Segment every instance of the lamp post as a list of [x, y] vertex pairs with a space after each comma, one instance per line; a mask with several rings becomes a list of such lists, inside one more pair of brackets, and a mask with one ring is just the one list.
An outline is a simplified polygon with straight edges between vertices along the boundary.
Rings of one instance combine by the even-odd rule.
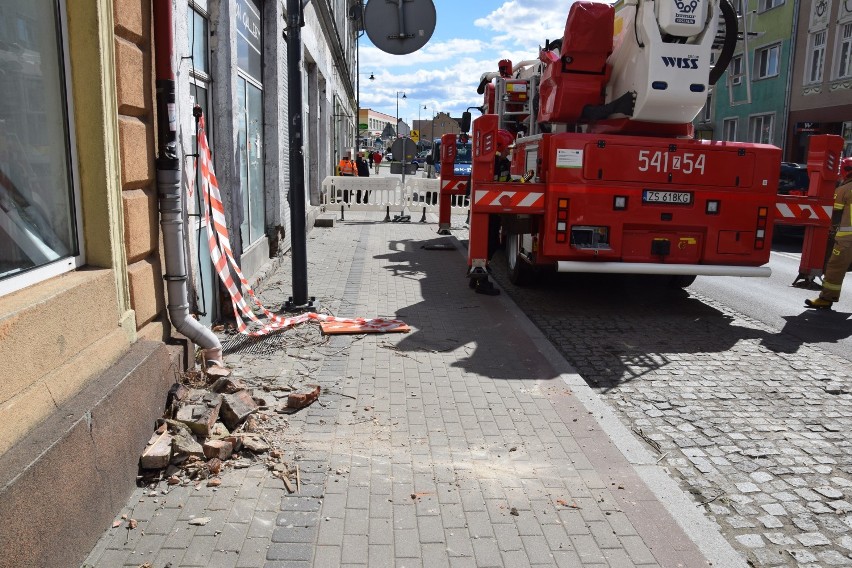
[[435, 117], [434, 112], [434, 108], [428, 106], [424, 104], [422, 108], [427, 111], [427, 109], [432, 111], [432, 116], [430, 122], [430, 149], [434, 144], [434, 119]]
[[405, 92], [397, 91], [396, 94], [396, 113], [395, 134], [396, 138], [399, 138], [399, 103], [400, 95], [401, 93], [404, 100], [406, 97]]

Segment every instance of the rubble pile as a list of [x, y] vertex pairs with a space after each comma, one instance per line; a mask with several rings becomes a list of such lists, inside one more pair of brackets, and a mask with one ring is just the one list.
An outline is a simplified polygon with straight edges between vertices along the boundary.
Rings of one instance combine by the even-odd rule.
[[140, 458], [141, 482], [148, 483], [164, 481], [171, 485], [207, 482], [208, 486], [215, 487], [221, 484], [220, 475], [228, 468], [240, 469], [263, 461], [273, 475], [281, 479], [290, 493], [299, 489], [299, 468], [283, 462], [283, 451], [273, 447], [263, 432], [287, 428], [287, 419], [283, 416], [310, 405], [318, 399], [321, 389], [314, 384], [301, 389], [288, 384], [250, 388], [242, 379], [234, 378], [220, 367], [203, 372], [189, 371], [169, 390], [165, 411]]

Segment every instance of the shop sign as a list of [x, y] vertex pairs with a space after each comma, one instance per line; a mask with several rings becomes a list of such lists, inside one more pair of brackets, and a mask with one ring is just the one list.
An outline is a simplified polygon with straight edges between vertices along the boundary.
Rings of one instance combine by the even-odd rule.
[[235, 22], [237, 35], [238, 67], [260, 83], [262, 80], [261, 72], [262, 58], [262, 26], [259, 0], [236, 0]]

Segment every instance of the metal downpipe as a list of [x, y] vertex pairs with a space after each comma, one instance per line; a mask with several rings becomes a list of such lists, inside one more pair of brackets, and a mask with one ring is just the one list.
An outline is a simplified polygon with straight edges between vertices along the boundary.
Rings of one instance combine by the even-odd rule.
[[156, 89], [158, 144], [158, 151], [156, 163], [158, 196], [164, 255], [164, 278], [166, 282], [169, 318], [174, 328], [202, 349], [204, 361], [209, 364], [223, 365], [221, 343], [214, 333], [190, 315], [187, 282], [187, 268], [184, 233], [180, 161], [177, 155], [176, 134], [175, 79], [172, 61], [174, 57], [173, 16], [172, 0], [154, 0], [153, 4], [155, 49], [156, 53]]
[[180, 170], [162, 169], [158, 166], [157, 181], [160, 215], [163, 243], [165, 271], [164, 278], [166, 283], [168, 303], [167, 307], [170, 321], [177, 331], [187, 337], [203, 350], [205, 363], [223, 366], [221, 343], [213, 332], [190, 315], [189, 309], [183, 215], [182, 213], [181, 174]]

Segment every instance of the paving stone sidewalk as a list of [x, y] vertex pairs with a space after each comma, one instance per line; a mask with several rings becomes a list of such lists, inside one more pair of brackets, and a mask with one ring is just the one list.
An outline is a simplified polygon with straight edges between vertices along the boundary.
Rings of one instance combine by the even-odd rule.
[[[585, 383], [553, 357], [552, 349], [508, 298], [476, 295], [464, 285], [465, 260], [459, 250], [426, 250], [425, 243], [459, 244], [454, 239], [436, 236], [434, 223], [381, 223], [384, 213], [347, 213], [346, 221], [308, 235], [309, 292], [320, 301], [321, 310], [338, 316], [399, 317], [413, 328], [409, 334], [324, 337], [310, 324], [255, 342], [227, 343], [226, 364], [253, 387], [315, 383], [324, 387], [319, 402], [293, 415], [271, 417], [266, 436], [301, 471], [299, 491], [291, 495], [260, 461], [248, 468], [225, 470], [220, 487], [159, 485], [135, 490], [122, 514], [139, 522], [135, 529], [109, 528], [85, 562], [85, 566], [218, 567], [396, 566], [401, 567], [584, 566], [588, 567], [745, 565], [709, 523], [681, 516], [671, 504], [684, 499], [653, 463], [638, 466], [621, 452], [631, 441], [614, 439], [612, 422]], [[257, 286], [262, 302], [277, 310], [291, 293], [288, 256]]]

